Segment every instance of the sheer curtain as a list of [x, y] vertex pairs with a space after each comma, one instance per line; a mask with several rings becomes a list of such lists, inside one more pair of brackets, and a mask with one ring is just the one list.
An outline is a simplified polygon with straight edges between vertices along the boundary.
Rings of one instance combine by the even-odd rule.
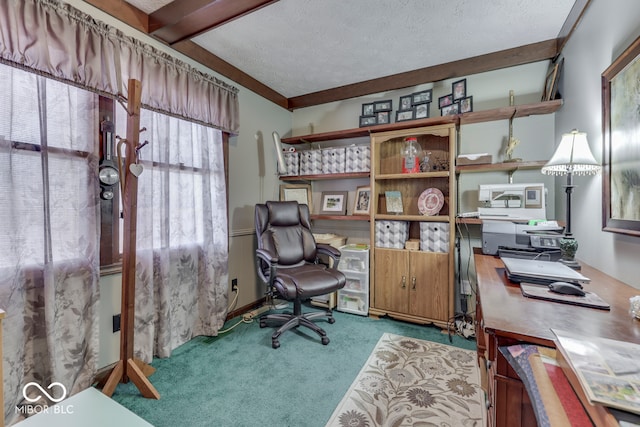
[[[140, 135], [140, 141], [150, 141], [139, 153], [144, 170], [138, 180], [137, 222], [136, 311], [134, 339], [135, 357], [149, 363], [153, 356], [168, 357], [173, 349], [197, 335], [216, 335], [223, 323], [227, 312], [228, 250], [227, 210], [222, 133], [212, 128], [143, 109], [140, 124], [147, 130]], [[117, 108], [117, 134], [125, 135], [126, 114], [122, 108]]]
[[61, 382], [70, 395], [90, 385], [96, 370], [98, 346], [99, 248], [97, 169], [98, 156], [95, 138], [98, 119], [97, 96], [80, 89], [0, 64], [0, 91], [3, 95], [0, 104], [0, 305], [7, 313], [4, 325], [4, 417], [10, 423], [19, 417], [14, 408], [23, 402], [23, 386], [33, 380], [45, 389], [53, 382]]

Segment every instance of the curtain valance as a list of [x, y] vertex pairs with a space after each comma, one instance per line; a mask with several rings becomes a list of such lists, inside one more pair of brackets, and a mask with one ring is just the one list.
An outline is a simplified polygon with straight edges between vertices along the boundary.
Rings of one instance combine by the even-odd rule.
[[113, 97], [127, 97], [127, 86], [129, 78], [139, 80], [142, 85], [142, 105], [146, 108], [191, 120], [235, 134], [239, 131], [238, 89], [215, 77], [202, 72], [180, 60], [134, 38], [70, 6], [54, 0], [5, 0], [0, 3], [0, 61], [9, 63]]

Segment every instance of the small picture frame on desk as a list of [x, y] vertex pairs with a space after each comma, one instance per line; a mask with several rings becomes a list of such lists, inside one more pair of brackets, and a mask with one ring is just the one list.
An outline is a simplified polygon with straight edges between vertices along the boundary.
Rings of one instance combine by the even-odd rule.
[[321, 206], [320, 215], [346, 215], [347, 200], [348, 192], [346, 191], [333, 191], [329, 192], [322, 192], [321, 199]]

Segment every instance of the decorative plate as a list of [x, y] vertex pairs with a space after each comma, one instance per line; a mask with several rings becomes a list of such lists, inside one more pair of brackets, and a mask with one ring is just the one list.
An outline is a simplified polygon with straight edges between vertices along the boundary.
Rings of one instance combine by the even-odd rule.
[[418, 200], [418, 208], [419, 212], [423, 215], [433, 216], [438, 214], [442, 208], [444, 204], [444, 195], [439, 189], [435, 188], [429, 188], [422, 192]]

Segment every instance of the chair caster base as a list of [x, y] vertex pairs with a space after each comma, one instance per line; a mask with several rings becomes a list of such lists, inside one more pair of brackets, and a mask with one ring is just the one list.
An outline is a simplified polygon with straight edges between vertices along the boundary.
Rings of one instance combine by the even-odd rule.
[[328, 319], [328, 323], [331, 324], [335, 323], [335, 319], [333, 317], [329, 317]]
[[272, 340], [272, 348], [274, 349], [278, 349], [280, 346], [279, 340]]
[[324, 346], [325, 345], [329, 344], [330, 341], [328, 337], [325, 336], [321, 338], [321, 342]]

